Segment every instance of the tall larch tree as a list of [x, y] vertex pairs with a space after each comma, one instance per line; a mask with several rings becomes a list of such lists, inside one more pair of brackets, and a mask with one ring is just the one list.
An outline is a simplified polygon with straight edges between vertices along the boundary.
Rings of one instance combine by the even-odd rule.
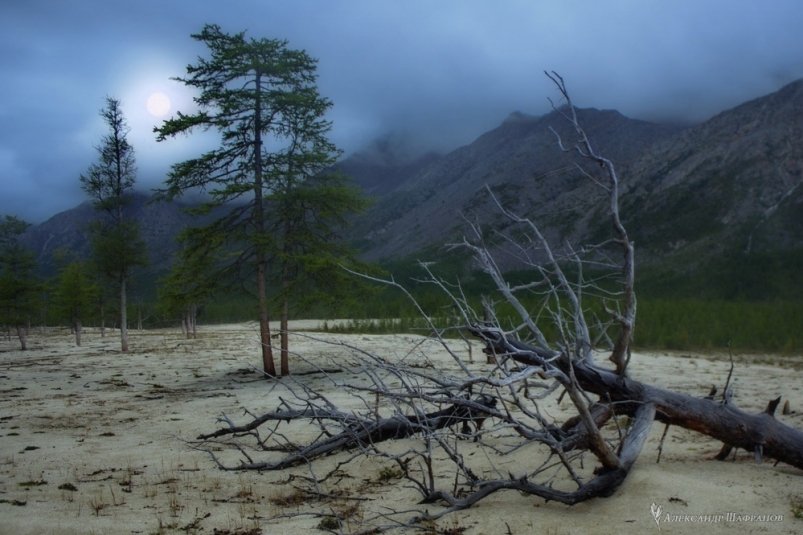
[[123, 114], [120, 101], [107, 96], [106, 104], [100, 113], [108, 128], [108, 132], [97, 147], [98, 161], [90, 166], [86, 173], [80, 177], [82, 187], [94, 202], [95, 208], [105, 215], [91, 226], [92, 245], [96, 263], [100, 271], [117, 285], [120, 311], [121, 352], [128, 352], [127, 285], [133, 268], [144, 265], [147, 261], [144, 243], [140, 237], [139, 228], [136, 221], [125, 217], [125, 207], [130, 201], [136, 178], [136, 168], [133, 148], [127, 139], [129, 128]]
[[216, 130], [220, 136], [220, 146], [193, 159], [176, 164], [168, 177], [164, 194], [171, 199], [189, 190], [204, 190], [209, 196], [208, 209], [227, 206], [220, 218], [198, 232], [214, 237], [225, 236], [225, 240], [208, 240], [232, 251], [227, 267], [240, 273], [245, 268], [255, 277], [263, 367], [267, 376], [276, 376], [269, 320], [269, 298], [267, 283], [277, 244], [269, 229], [269, 199], [277, 187], [275, 178], [286, 171], [289, 160], [310, 159], [329, 161], [336, 157], [336, 150], [325, 138], [331, 126], [323, 117], [332, 103], [319, 94], [316, 85], [316, 61], [305, 52], [288, 48], [288, 43], [282, 40], [246, 38], [245, 33], [226, 34], [216, 25], [208, 25], [192, 37], [206, 46], [208, 55], [187, 67], [187, 75], [176, 79], [200, 92], [194, 99], [199, 109], [190, 114], [179, 113], [154, 130], [159, 141], [196, 130]]

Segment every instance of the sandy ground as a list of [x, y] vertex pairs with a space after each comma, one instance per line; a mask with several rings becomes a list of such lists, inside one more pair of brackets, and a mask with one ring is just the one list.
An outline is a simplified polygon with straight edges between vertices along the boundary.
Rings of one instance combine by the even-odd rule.
[[[356, 530], [356, 520], [386, 507], [415, 509], [419, 495], [401, 481], [382, 477], [388, 465], [380, 459], [362, 459], [346, 465], [338, 486], [345, 495], [368, 499], [293, 503], [295, 477], [309, 475], [308, 468], [262, 473], [219, 470], [207, 453], [193, 449], [186, 441], [217, 428], [216, 417], [223, 413], [243, 422], [242, 407], [257, 413], [273, 409], [282, 391], [259, 379], [252, 367], [258, 363], [257, 326], [246, 324], [202, 328], [198, 340], [185, 340], [174, 330], [132, 332], [130, 354], [122, 355], [116, 337], [85, 332], [83, 348], [74, 347], [69, 332], [32, 333], [29, 352], [17, 351], [16, 340], [0, 340], [0, 534], [134, 533], [289, 534], [316, 532], [321, 518], [297, 513], [353, 508], [358, 512], [340, 528], [345, 534]], [[655, 460], [663, 426], [655, 425], [641, 457], [624, 485], [614, 496], [570, 507], [513, 492], [498, 492], [468, 511], [456, 512], [427, 527], [429, 533], [516, 534], [633, 533], [803, 533], [803, 519], [794, 518], [790, 503], [803, 495], [803, 472], [785, 465], [755, 464], [744, 451], [727, 463], [710, 460], [721, 448], [718, 442], [681, 429], [670, 428], [659, 465]], [[762, 411], [769, 399], [782, 394], [794, 412], [779, 419], [803, 429], [803, 369], [790, 358], [740, 358], [735, 371], [736, 403], [746, 410]], [[634, 355], [631, 372], [637, 379], [701, 396], [714, 384], [724, 384], [729, 362], [720, 358], [662, 353]], [[323, 338], [365, 348], [388, 359], [429, 359], [447, 373], [455, 365], [437, 345], [416, 336], [318, 335]], [[350, 349], [299, 335], [292, 338], [293, 348], [310, 362], [292, 361], [296, 372], [349, 359]], [[324, 390], [333, 401], [349, 402], [338, 388], [317, 374], [297, 378], [297, 382]], [[700, 522], [699, 516], [734, 513], [783, 517], [772, 522], [721, 517], [716, 521]], [[341, 454], [323, 458], [315, 466], [316, 474], [323, 474], [349, 455]], [[661, 506], [660, 532], [651, 513], [651, 505]], [[511, 457], [510, 468], [527, 461], [527, 452]], [[665, 522], [666, 515], [690, 515], [687, 522]], [[562, 407], [546, 407], [560, 418]], [[302, 430], [296, 440], [312, 437]]]

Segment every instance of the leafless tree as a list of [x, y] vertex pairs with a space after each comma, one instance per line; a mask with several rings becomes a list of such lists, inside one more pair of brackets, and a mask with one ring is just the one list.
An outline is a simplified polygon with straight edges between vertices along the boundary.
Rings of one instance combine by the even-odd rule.
[[[724, 442], [720, 459], [737, 447], [754, 453], [757, 462], [766, 457], [803, 469], [803, 433], [776, 420], [773, 414], [781, 398], [771, 401], [764, 412], [751, 415], [734, 406], [729, 380], [721, 396], [696, 397], [644, 384], [627, 374], [636, 316], [634, 249], [619, 215], [619, 178], [612, 162], [597, 153], [578, 119], [563, 79], [554, 72], [548, 74], [564, 102], [556, 107], [572, 128], [574, 139], [570, 144], [556, 134], [559, 147], [578, 156], [577, 170], [599, 186], [608, 209], [613, 236], [605, 242], [579, 248], [566, 245], [554, 250], [532, 218], [510, 212], [488, 191], [507, 223], [505, 232], [493, 234], [495, 251], [501, 243], [529, 267], [533, 279], [528, 284], [509, 284], [490, 251], [488, 239], [480, 224], [469, 225], [470, 235], [454, 246], [469, 249], [478, 265], [491, 277], [502, 300], [516, 312], [512, 323], [498, 316], [490, 298], [476, 311], [458, 284], [439, 280], [425, 265], [429, 283], [449, 296], [462, 321], [453, 332], [468, 333], [481, 342], [494, 365], [466, 363], [444, 332], [431, 323], [433, 337], [453, 359], [452, 374], [420, 362], [390, 359], [350, 346], [350, 372], [358, 372], [359, 380], [343, 380], [323, 369], [319, 377], [352, 396], [348, 407], [338, 406], [300, 377], [274, 385], [277, 409], [260, 415], [251, 414], [243, 425], [223, 416], [224, 428], [199, 436], [194, 446], [209, 452], [221, 468], [236, 470], [282, 470], [295, 466], [310, 466], [307, 491], [318, 496], [328, 495], [324, 487], [353, 459], [371, 455], [385, 460], [421, 495], [420, 505], [410, 511], [393, 509], [362, 520], [375, 530], [416, 523], [471, 506], [498, 491], [513, 490], [568, 504], [612, 495], [627, 477], [655, 421], [696, 431]], [[335, 452], [343, 452], [335, 468], [324, 474], [315, 473], [316, 459]], [[561, 424], [548, 415], [563, 398], [570, 400], [573, 415]], [[601, 313], [590, 312], [590, 302], [602, 303]], [[596, 361], [604, 353], [613, 366]], [[307, 436], [303, 444], [297, 444], [292, 437]], [[240, 461], [223, 458], [235, 452]], [[407, 292], [392, 279], [385, 282]], [[473, 459], [486, 463], [478, 468]]]

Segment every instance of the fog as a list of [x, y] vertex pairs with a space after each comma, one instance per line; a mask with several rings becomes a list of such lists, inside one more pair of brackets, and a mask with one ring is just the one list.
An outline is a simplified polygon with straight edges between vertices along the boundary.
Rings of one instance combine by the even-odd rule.
[[96, 158], [94, 150], [105, 130], [98, 113], [107, 94], [122, 100], [138, 162], [140, 190], [159, 186], [171, 164], [198, 154], [211, 140], [189, 137], [156, 144], [151, 130], [161, 120], [148, 113], [145, 102], [156, 91], [171, 99], [172, 112], [191, 108], [193, 95], [169, 77], [184, 75], [184, 67], [205, 52], [189, 35], [211, 21], [229, 32], [246, 31], [250, 37], [283, 38], [318, 59], [319, 91], [334, 102], [332, 140], [347, 154], [390, 132], [409, 139], [412, 147], [445, 151], [469, 142], [516, 110], [536, 115], [548, 111], [547, 98], [556, 95], [542, 71], [555, 69], [564, 76], [578, 106], [616, 109], [631, 117], [655, 121], [698, 122], [734, 105], [776, 90], [803, 75], [803, 3], [794, 0], [763, 2], [725, 0], [660, 2], [632, 1], [493, 2], [468, 0], [356, 0], [337, 2], [323, 0], [206, 2], [186, 0], [136, 2], [13, 0], [0, 4], [0, 64], [4, 83], [0, 85], [0, 214], [15, 214], [35, 223], [86, 199], [77, 179]]

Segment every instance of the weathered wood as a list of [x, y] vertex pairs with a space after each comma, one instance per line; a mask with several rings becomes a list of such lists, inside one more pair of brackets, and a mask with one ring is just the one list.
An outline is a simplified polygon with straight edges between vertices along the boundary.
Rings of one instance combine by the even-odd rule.
[[446, 502], [451, 510], [465, 509], [480, 501], [489, 495], [501, 490], [514, 490], [542, 497], [546, 500], [572, 505], [597, 497], [607, 497], [612, 495], [624, 481], [642, 449], [655, 418], [657, 408], [651, 403], [640, 404], [634, 415], [634, 421], [622, 443], [618, 457], [619, 467], [611, 470], [603, 469], [592, 479], [574, 491], [560, 491], [549, 486], [533, 483], [524, 478], [486, 481], [481, 484], [478, 490], [464, 497], [458, 498], [442, 491], [435, 491], [425, 498], [422, 503]]
[[531, 347], [520, 341], [503, 339], [498, 332], [476, 328], [475, 332], [491, 345], [498, 354], [509, 354], [511, 358], [522, 364], [553, 366], [566, 373], [572, 368], [579, 385], [584, 391], [598, 395], [601, 400], [616, 403], [617, 414], [634, 414], [640, 404], [653, 402], [656, 406], [656, 419], [667, 424], [674, 425], [701, 433], [721, 441], [730, 446], [753, 452], [760, 446], [763, 455], [794, 466], [803, 470], [803, 432], [781, 423], [765, 411], [757, 414], [751, 414], [739, 409], [732, 404], [705, 398], [699, 398], [649, 385], [618, 374], [611, 370], [599, 367], [588, 361], [570, 362], [567, 355], [559, 355], [547, 364], [545, 357], [553, 358], [557, 354]]
[[339, 433], [316, 441], [276, 461], [253, 463], [245, 463], [229, 469], [248, 470], [279, 470], [302, 464], [324, 455], [355, 447], [368, 447], [387, 440], [402, 439], [423, 432], [430, 433], [439, 429], [461, 425], [463, 433], [467, 431], [470, 421], [479, 431], [488, 411], [493, 411], [497, 401], [495, 397], [482, 395], [473, 400], [469, 399], [452, 404], [442, 410], [419, 415], [395, 415], [388, 418], [369, 419], [334, 410], [327, 412], [309, 409], [292, 411], [278, 411], [264, 414], [242, 426], [231, 425], [208, 434], [199, 435], [198, 440], [207, 440], [227, 435], [234, 435], [252, 432], [268, 421], [304, 419], [317, 420], [338, 420], [346, 427]]

